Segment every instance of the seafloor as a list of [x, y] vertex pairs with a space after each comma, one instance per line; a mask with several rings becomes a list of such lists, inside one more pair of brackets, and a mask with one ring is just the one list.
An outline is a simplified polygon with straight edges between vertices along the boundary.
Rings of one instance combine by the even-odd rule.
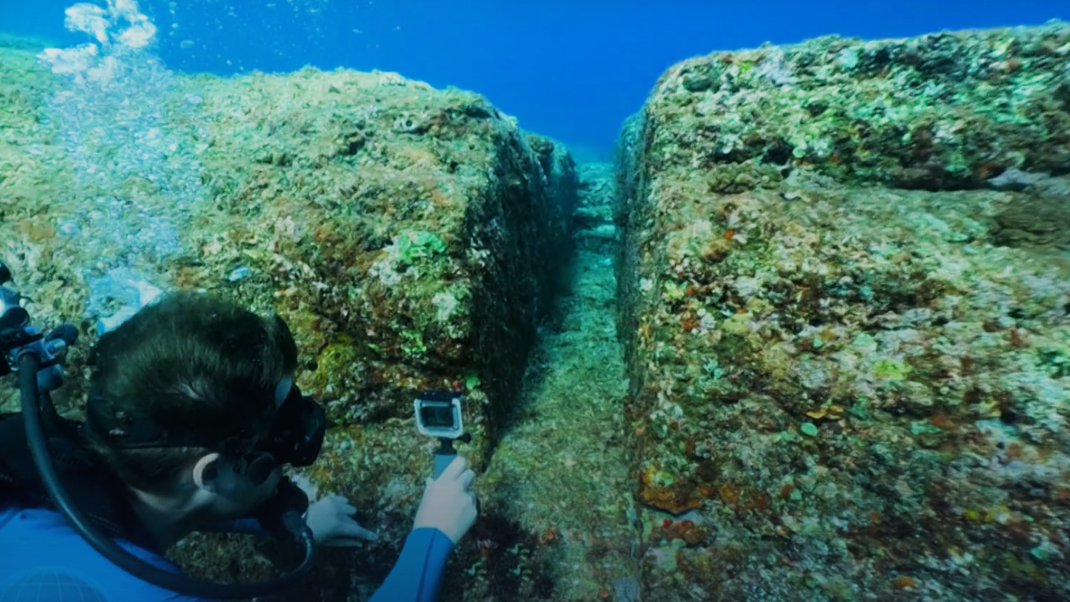
[[[643, 109], [623, 126], [615, 164], [576, 164], [562, 144], [523, 130], [475, 93], [434, 89], [391, 73], [315, 72], [223, 78], [154, 75], [145, 81], [157, 112], [121, 105], [122, 83], [76, 85], [51, 78], [28, 42], [0, 47], [0, 252], [43, 325], [73, 320], [91, 345], [97, 320], [131, 301], [119, 293], [122, 277], [159, 288], [201, 288], [283, 316], [295, 333], [303, 359], [298, 384], [325, 404], [333, 424], [319, 462], [297, 475], [315, 494], [344, 493], [381, 539], [356, 550], [325, 550], [313, 576], [278, 600], [366, 600], [388, 573], [410, 527], [435, 445], [413, 429], [412, 397], [423, 388], [449, 388], [466, 393], [465, 421], [475, 439], [459, 448], [478, 468], [479, 519], [451, 557], [442, 587], [442, 602], [539, 600], [688, 601], [1058, 601], [1070, 599], [1070, 386], [1070, 27], [1054, 22], [1042, 27], [934, 34], [910, 39], [870, 41], [825, 37], [790, 46], [715, 53], [676, 64], [660, 78]], [[190, 536], [171, 552], [186, 571], [204, 578], [244, 581], [276, 574], [295, 560], [282, 546], [235, 536]], [[86, 343], [71, 354], [68, 386], [57, 396], [67, 413], [78, 415], [86, 377]], [[152, 136], [133, 127], [151, 117]]]

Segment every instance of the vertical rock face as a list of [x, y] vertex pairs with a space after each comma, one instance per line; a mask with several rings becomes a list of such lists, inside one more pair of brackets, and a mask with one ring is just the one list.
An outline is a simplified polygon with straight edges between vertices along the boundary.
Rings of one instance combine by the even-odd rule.
[[912, 594], [931, 599], [1066, 599], [1070, 573], [1068, 420], [1070, 416], [1070, 278], [1066, 235], [1070, 162], [1070, 28], [1054, 22], [1041, 28], [934, 34], [913, 39], [871, 42], [824, 37], [795, 46], [715, 54], [678, 63], [661, 78], [642, 112], [625, 124], [618, 151], [618, 221], [625, 233], [618, 270], [620, 321], [633, 397], [627, 410], [639, 435], [637, 483], [644, 527], [642, 588], [659, 599], [884, 600]]
[[[551, 277], [566, 241], [574, 176], [568, 156], [550, 141], [523, 133], [478, 96], [454, 91], [443, 92], [387, 74], [301, 73], [283, 78], [256, 78], [246, 81], [202, 83], [206, 119], [217, 127], [210, 157], [203, 161], [226, 205], [241, 219], [238, 240], [256, 240], [251, 254], [232, 244], [218, 249], [218, 258], [293, 282], [278, 298], [285, 315], [297, 323], [316, 365], [304, 382], [328, 405], [330, 416], [343, 423], [375, 418], [410, 416], [412, 392], [477, 379], [503, 400], [522, 369], [536, 321], [552, 296]], [[238, 285], [249, 295], [277, 292], [258, 290], [259, 278], [250, 278]], [[234, 111], [256, 117], [236, 120]]]
[[[77, 130], [78, 110], [56, 117], [42, 99], [57, 92], [30, 54], [11, 49], [4, 63], [5, 138], [0, 157], [4, 170], [6, 257], [28, 291], [37, 291], [50, 306], [41, 311], [96, 319], [112, 305], [103, 297], [86, 306], [93, 285], [121, 265], [160, 288], [196, 288], [232, 296], [260, 311], [277, 311], [291, 324], [305, 362], [298, 383], [327, 404], [329, 416], [339, 424], [410, 415], [413, 391], [478, 383], [496, 399], [508, 399], [523, 368], [537, 323], [552, 297], [555, 274], [568, 254], [575, 176], [568, 152], [548, 139], [525, 133], [476, 94], [440, 90], [387, 73], [319, 72], [309, 69], [287, 76], [255, 75], [240, 79], [175, 78], [172, 86], [156, 90], [160, 125], [155, 138], [171, 142], [169, 160], [180, 154], [200, 172], [193, 201], [178, 212], [170, 183], [133, 168], [159, 156], [139, 157], [136, 147]], [[103, 160], [118, 154], [124, 159], [96, 167], [91, 181], [78, 180], [86, 156]], [[178, 236], [169, 249], [135, 243], [165, 232]], [[120, 250], [107, 245], [117, 231], [125, 233]]]
[[[467, 392], [464, 420], [475, 440], [464, 452], [477, 467], [494, 440], [497, 421], [516, 397], [538, 322], [547, 312], [562, 263], [569, 256], [576, 181], [572, 159], [560, 144], [522, 130], [476, 94], [441, 90], [388, 73], [320, 72], [309, 69], [286, 76], [255, 75], [234, 79], [178, 78], [160, 94], [158, 139], [174, 141], [168, 159], [186, 152], [199, 171], [197, 203], [175, 213], [172, 189], [119, 160], [102, 166], [89, 184], [76, 179], [70, 141], [82, 134], [79, 157], [136, 156], [136, 148], [110, 149], [69, 119], [36, 126], [44, 96], [53, 91], [50, 77], [26, 52], [11, 50], [12, 59], [0, 61], [3, 136], [0, 154], [4, 257], [18, 276], [21, 291], [42, 305], [35, 313], [40, 320], [82, 318], [88, 336], [93, 322], [121, 303], [116, 291], [139, 277], [162, 290], [195, 288], [228, 296], [260, 312], [278, 311], [294, 332], [302, 360], [297, 384], [325, 404], [333, 426], [319, 461], [302, 475], [322, 491], [343, 493], [381, 525], [382, 544], [374, 556], [387, 563], [411, 528], [411, 521], [431, 459], [425, 440], [412, 426], [413, 396], [430, 388]], [[222, 579], [262, 577], [269, 568], [261, 555], [219, 540], [192, 538], [171, 552], [196, 576]], [[170, 253], [131, 245], [119, 256], [103, 256], [112, 232], [139, 232], [151, 240], [155, 232], [142, 221], [145, 216], [167, 216], [177, 237]], [[82, 350], [74, 352], [68, 411], [78, 414]], [[88, 305], [95, 281], [109, 274], [110, 290]], [[320, 585], [337, 593], [343, 580], [321, 577]], [[217, 561], [221, 553], [239, 559], [224, 567]], [[373, 578], [385, 575], [377, 564], [366, 571]], [[111, 269], [124, 265], [122, 284]]]

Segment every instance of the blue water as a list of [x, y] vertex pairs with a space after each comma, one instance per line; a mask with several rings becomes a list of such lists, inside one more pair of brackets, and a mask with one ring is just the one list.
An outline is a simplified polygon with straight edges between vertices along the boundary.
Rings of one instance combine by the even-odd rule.
[[[817, 2], [749, 1], [505, 0], [289, 0], [148, 0], [137, 3], [159, 28], [157, 52], [169, 69], [179, 72], [210, 72], [223, 75], [254, 70], [284, 72], [311, 65], [324, 69], [342, 67], [391, 71], [441, 87], [450, 85], [482, 93], [501, 110], [518, 118], [521, 127], [565, 141], [584, 158], [608, 155], [624, 118], [638, 109], [661, 73], [676, 61], [715, 50], [754, 47], [765, 41], [788, 44], [825, 34], [874, 38], [911, 36], [941, 30], [1041, 24], [1052, 17], [1070, 21], [1070, 2], [1064, 0], [993, 1], [905, 0], [894, 2], [827, 0]], [[64, 30], [64, 10], [72, 0], [0, 0], [0, 31], [48, 37], [66, 46], [88, 42], [87, 36]]]

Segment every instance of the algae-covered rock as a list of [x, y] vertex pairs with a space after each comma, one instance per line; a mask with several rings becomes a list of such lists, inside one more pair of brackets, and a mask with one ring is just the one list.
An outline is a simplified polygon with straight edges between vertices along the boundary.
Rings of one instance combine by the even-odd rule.
[[[65, 315], [97, 317], [84, 309], [89, 282], [120, 259], [78, 255], [81, 247], [139, 217], [154, 210], [177, 221], [177, 250], [150, 249], [128, 258], [160, 287], [177, 286], [224, 292], [258, 309], [279, 311], [291, 324], [307, 363], [298, 383], [327, 404], [330, 417], [340, 423], [411, 414], [411, 393], [426, 388], [447, 387], [478, 374], [485, 387], [502, 387], [503, 399], [522, 369], [536, 321], [553, 292], [552, 275], [566, 252], [574, 175], [568, 154], [548, 140], [524, 134], [477, 95], [454, 90], [442, 91], [386, 73], [320, 72], [308, 70], [289, 76], [254, 75], [229, 81], [204, 77], [178, 81], [164, 99], [167, 135], [189, 146], [201, 175], [195, 202], [177, 212], [167, 187], [134, 170], [115, 173], [116, 191], [72, 182], [73, 167], [62, 153], [61, 116], [52, 130], [36, 124], [35, 113], [48, 113], [39, 95], [52, 90], [31, 56], [9, 50], [4, 72], [10, 120], [3, 149], [7, 256], [29, 295], [46, 280], [67, 282], [62, 292], [49, 289], [38, 301], [62, 308]], [[119, 205], [105, 215], [92, 210], [102, 201]], [[46, 81], [40, 90], [27, 85], [27, 80]]]
[[[302, 361], [296, 383], [326, 406], [332, 429], [319, 462], [301, 475], [323, 491], [344, 494], [360, 506], [366, 523], [382, 532], [375, 566], [362, 573], [373, 582], [409, 532], [436, 442], [417, 434], [412, 421], [414, 395], [429, 388], [466, 391], [465, 422], [474, 439], [462, 452], [479, 467], [518, 388], [539, 320], [546, 314], [561, 264], [568, 257], [575, 176], [568, 151], [552, 140], [524, 132], [478, 95], [453, 89], [442, 91], [391, 73], [305, 70], [289, 75], [255, 74], [231, 79], [175, 76], [147, 57], [120, 76], [143, 77], [144, 90], [121, 89], [122, 78], [75, 82], [57, 79], [28, 51], [0, 49], [0, 242], [0, 257], [11, 266], [19, 290], [34, 301], [32, 312], [42, 326], [70, 319], [81, 324], [84, 337], [68, 362], [69, 382], [56, 397], [63, 411], [77, 417], [82, 402], [85, 351], [97, 336], [97, 323], [130, 303], [125, 288], [198, 289], [228, 296], [261, 313], [278, 312], [294, 332]], [[265, 562], [245, 543], [199, 535], [172, 552], [195, 574], [223, 578], [263, 576]], [[222, 572], [210, 558], [216, 544], [242, 560]], [[149, 93], [136, 111], [115, 99]]]
[[[619, 221], [625, 233], [619, 268], [621, 320], [633, 396], [627, 411], [640, 438], [636, 484], [644, 527], [643, 588], [661, 600], [730, 599], [811, 600], [895, 599], [910, 594], [933, 600], [1067, 598], [1070, 475], [1070, 382], [1064, 358], [1070, 335], [1070, 272], [1065, 250], [1065, 175], [1070, 168], [1070, 106], [1060, 100], [1070, 58], [1070, 29], [1053, 23], [1043, 28], [936, 34], [908, 40], [864, 41], [824, 38], [789, 47], [715, 54], [678, 63], [663, 76], [640, 115], [627, 122], [618, 149]], [[986, 181], [1011, 168], [1044, 175], [1049, 186], [988, 186]], [[708, 535], [672, 539], [667, 532], [697, 528]]]
[[1065, 173], [1070, 167], [1070, 26], [1056, 22], [1043, 27], [941, 33], [906, 39], [866, 41], [829, 36], [789, 46], [716, 53], [680, 62], [662, 75], [646, 109], [647, 122], [640, 143], [647, 148], [647, 163], [654, 168], [684, 165], [703, 170], [713, 191], [729, 193], [777, 183], [776, 170], [813, 169], [850, 183], [886, 183], [900, 187], [931, 190], [975, 188], [1012, 167], [1029, 172]]

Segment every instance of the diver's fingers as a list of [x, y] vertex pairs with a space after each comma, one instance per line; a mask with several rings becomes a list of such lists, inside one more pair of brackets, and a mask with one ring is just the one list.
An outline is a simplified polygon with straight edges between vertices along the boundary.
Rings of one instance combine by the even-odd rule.
[[355, 538], [368, 541], [376, 541], [378, 538], [378, 534], [367, 529], [352, 521], [341, 525], [338, 536], [341, 538]]
[[475, 473], [471, 470], [467, 470], [459, 476], [459, 480], [462, 486], [462, 490], [466, 491], [469, 490], [475, 478]]

